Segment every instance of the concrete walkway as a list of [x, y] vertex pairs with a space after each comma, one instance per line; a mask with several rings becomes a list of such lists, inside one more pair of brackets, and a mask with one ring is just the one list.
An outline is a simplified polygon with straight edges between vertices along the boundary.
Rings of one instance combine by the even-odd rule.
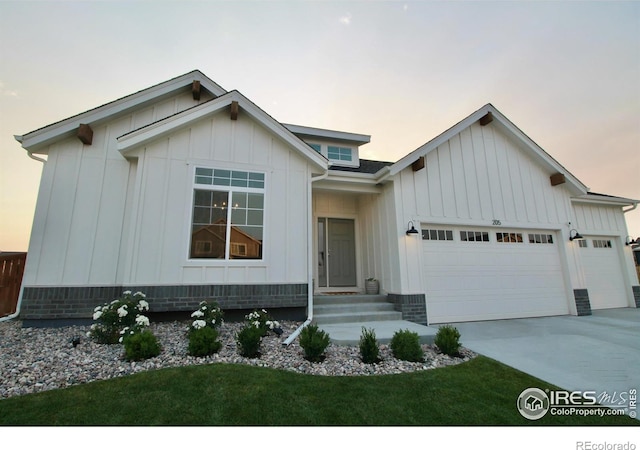
[[390, 320], [388, 321], [374, 321], [353, 323], [319, 324], [318, 327], [328, 333], [332, 342], [338, 345], [358, 345], [362, 331], [362, 327], [369, 329], [374, 329], [377, 339], [381, 344], [385, 344], [389, 343], [395, 332], [401, 330], [409, 330], [418, 333], [421, 343], [432, 344], [438, 328], [420, 325], [412, 322], [401, 320]]
[[567, 390], [591, 390], [609, 393], [627, 391], [633, 388], [640, 390], [640, 309], [633, 308], [615, 309], [594, 311], [592, 316], [567, 316], [460, 323], [454, 324], [461, 334], [461, 343], [465, 347]]

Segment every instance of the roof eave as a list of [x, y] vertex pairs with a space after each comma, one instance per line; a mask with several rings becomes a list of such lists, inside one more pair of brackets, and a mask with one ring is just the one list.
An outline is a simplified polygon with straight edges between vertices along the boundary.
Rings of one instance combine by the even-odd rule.
[[505, 131], [524, 144], [543, 166], [545, 166], [551, 171], [562, 172], [565, 176], [569, 191], [574, 195], [585, 195], [588, 191], [588, 187], [581, 182], [516, 126], [490, 103], [488, 103], [450, 128], [401, 159], [390, 167], [389, 174], [385, 177], [393, 176], [410, 166], [417, 158], [425, 156], [433, 150], [488, 114], [491, 113], [494, 119], [493, 123], [497, 123]]
[[640, 200], [630, 199], [621, 197], [598, 195], [600, 194], [587, 193], [587, 194], [571, 198], [571, 203], [595, 204], [604, 205], [624, 207], [625, 206], [631, 206], [639, 204]]
[[238, 102], [240, 109], [259, 122], [269, 130], [277, 135], [284, 141], [295, 148], [307, 158], [319, 169], [326, 171], [329, 165], [328, 160], [314, 150], [253, 103], [239, 92], [234, 90], [222, 96], [131, 132], [117, 138], [117, 148], [124, 156], [149, 142], [170, 133], [176, 129], [219, 111], [228, 106], [234, 101]]
[[350, 143], [358, 146], [366, 144], [370, 142], [372, 136], [362, 134], [317, 128], [310, 127], [290, 124], [282, 124], [283, 126], [296, 135], [300, 135], [312, 139], [314, 138], [332, 140], [338, 142]]
[[94, 124], [120, 114], [149, 102], [190, 87], [193, 81], [200, 81], [201, 85], [216, 96], [223, 95], [226, 91], [197, 69], [188, 73], [121, 98], [68, 118], [22, 135], [14, 137], [22, 144], [22, 147], [30, 151], [35, 152], [60, 139], [73, 135], [81, 123]]

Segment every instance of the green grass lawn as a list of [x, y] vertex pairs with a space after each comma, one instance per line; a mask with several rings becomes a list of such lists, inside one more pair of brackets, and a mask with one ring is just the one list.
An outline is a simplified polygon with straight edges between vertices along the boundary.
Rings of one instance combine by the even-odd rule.
[[625, 417], [610, 417], [546, 416], [535, 422], [523, 418], [516, 409], [516, 400], [524, 388], [532, 387], [555, 389], [551, 385], [485, 357], [479, 356], [472, 361], [451, 367], [399, 375], [348, 377], [328, 377], [304, 375], [277, 370], [241, 365], [218, 364], [159, 370], [57, 390], [0, 400], [0, 424], [7, 425], [423, 425], [638, 425], [638, 421]]

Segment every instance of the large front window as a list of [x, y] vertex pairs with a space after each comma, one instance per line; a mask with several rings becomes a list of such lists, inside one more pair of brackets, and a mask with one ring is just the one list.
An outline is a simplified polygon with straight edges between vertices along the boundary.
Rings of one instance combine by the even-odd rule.
[[191, 233], [190, 258], [225, 259], [262, 259], [264, 215], [264, 173], [203, 168], [196, 168]]

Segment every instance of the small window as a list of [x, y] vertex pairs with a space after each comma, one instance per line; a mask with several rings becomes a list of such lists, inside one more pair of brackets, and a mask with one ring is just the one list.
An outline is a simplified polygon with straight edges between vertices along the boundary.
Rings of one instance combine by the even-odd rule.
[[523, 243], [523, 240], [522, 233], [506, 233], [498, 232], [500, 233], [496, 233], [496, 236], [497, 242], [506, 243]]
[[341, 161], [352, 161], [352, 149], [344, 147], [328, 146], [328, 159], [332, 160]]
[[596, 248], [612, 248], [612, 245], [610, 240], [603, 240], [595, 239], [591, 242], [593, 242], [593, 247]]
[[529, 239], [529, 243], [536, 244], [553, 244], [553, 236], [549, 234], [539, 234], [535, 233], [537, 234], [530, 234], [528, 235]]
[[453, 241], [453, 230], [444, 230], [428, 229], [426, 230], [422, 230], [422, 240], [447, 241]]
[[203, 185], [226, 186], [264, 189], [264, 174], [260, 173], [241, 171], [236, 171], [205, 168], [196, 168], [195, 179], [195, 183]]
[[489, 232], [473, 231], [460, 231], [460, 237], [461, 241], [472, 242], [489, 242]]
[[579, 240], [577, 241], [578, 243], [580, 248], [587, 248], [588, 246], [588, 241], [586, 240]]
[[319, 144], [315, 144], [311, 143], [313, 144], [307, 144], [312, 148], [316, 151], [316, 152], [321, 153], [321, 145]]

